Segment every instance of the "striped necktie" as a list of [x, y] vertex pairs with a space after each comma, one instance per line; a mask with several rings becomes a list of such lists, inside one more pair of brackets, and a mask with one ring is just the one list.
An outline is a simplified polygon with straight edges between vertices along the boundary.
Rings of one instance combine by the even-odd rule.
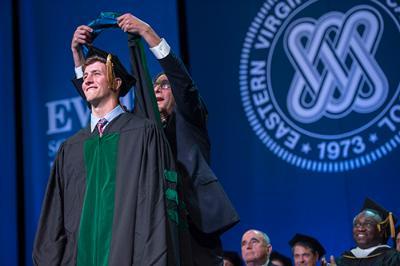
[[98, 121], [97, 126], [100, 138], [101, 137], [102, 137], [104, 130], [105, 127], [108, 122], [105, 118], [102, 118]]

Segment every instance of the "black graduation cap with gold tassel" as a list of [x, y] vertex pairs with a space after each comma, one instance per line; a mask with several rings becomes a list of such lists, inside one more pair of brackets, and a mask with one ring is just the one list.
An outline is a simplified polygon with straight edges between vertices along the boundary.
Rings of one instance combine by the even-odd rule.
[[[106, 59], [110, 54], [115, 76], [122, 78], [122, 86], [120, 92], [120, 96], [123, 97], [130, 89], [133, 85], [135, 86], [134, 97], [134, 113], [142, 115], [154, 121], [160, 126], [162, 126], [152, 83], [149, 72], [147, 68], [146, 58], [140, 35], [128, 33], [128, 44], [130, 52], [130, 59], [132, 72], [132, 76], [128, 73], [118, 58], [118, 57], [112, 54], [106, 52], [92, 45], [83, 45], [82, 49], [85, 59], [93, 55], [97, 55]], [[105, 29], [118, 28], [117, 17], [121, 15], [120, 13], [112, 12], [101, 12], [98, 18], [97, 18], [88, 24], [94, 31], [91, 33], [92, 41]], [[77, 91], [84, 100], [87, 100], [82, 89], [82, 79], [73, 79], [72, 81]], [[87, 103], [89, 108], [91, 104]]]
[[[92, 45], [90, 45], [85, 59], [92, 57], [97, 56], [106, 60], [107, 72], [107, 77], [109, 81], [114, 81], [115, 77], [121, 78], [122, 82], [119, 95], [121, 97], [125, 96], [131, 88], [135, 83], [135, 78], [131, 75], [127, 71], [117, 56], [100, 49]], [[74, 84], [80, 94], [82, 95], [83, 92], [81, 87], [83, 82], [74, 82]], [[116, 85], [112, 84], [110, 85], [113, 87]]]
[[[96, 47], [91, 44], [87, 44], [82, 46], [83, 53], [85, 58], [86, 59], [93, 56], [98, 56], [110, 62], [108, 65], [108, 76], [109, 80], [113, 81], [115, 79], [111, 77], [117, 77], [121, 78], [122, 82], [119, 95], [121, 97], [125, 96], [131, 88], [135, 83], [135, 79], [125, 68], [117, 56], [100, 49]], [[88, 26], [94, 30], [91, 35], [93, 41], [103, 30], [110, 28], [118, 28], [117, 19], [121, 14], [116, 12], [101, 12], [99, 17], [89, 23]], [[86, 100], [85, 96], [82, 89], [82, 79], [73, 79], [72, 81], [79, 94]], [[113, 88], [116, 85], [112, 84]], [[87, 105], [90, 107], [90, 104]]]
[[378, 215], [382, 220], [380, 223], [379, 221], [377, 225], [379, 232], [384, 231], [384, 235], [385, 239], [391, 238], [395, 238], [395, 225], [397, 221], [396, 217], [394, 216], [392, 212], [390, 212], [369, 198], [366, 198], [363, 207], [361, 211], [368, 211], [373, 212], [373, 213]]

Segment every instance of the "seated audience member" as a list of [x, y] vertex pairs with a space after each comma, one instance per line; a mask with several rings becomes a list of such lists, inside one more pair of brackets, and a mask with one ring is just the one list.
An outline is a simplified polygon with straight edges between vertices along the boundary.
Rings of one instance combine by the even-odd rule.
[[400, 253], [386, 244], [389, 237], [394, 238], [395, 234], [394, 226], [395, 220], [391, 212], [389, 212], [370, 199], [367, 198], [361, 212], [356, 215], [353, 221], [353, 237], [357, 247], [345, 252], [336, 261], [337, 266], [367, 265], [376, 266], [400, 266]]
[[269, 238], [265, 233], [258, 230], [251, 229], [245, 232], [242, 237], [241, 248], [242, 253], [242, 257], [246, 264], [246, 266], [274, 266], [269, 259], [270, 254], [272, 250], [272, 246]]
[[224, 251], [223, 260], [224, 262], [224, 266], [242, 266], [243, 264], [241, 259], [238, 253], [233, 251]]
[[316, 266], [318, 261], [324, 256], [325, 250], [318, 240], [310, 236], [300, 234], [296, 234], [289, 242], [289, 244], [292, 248], [293, 259], [296, 266]]
[[399, 225], [396, 229], [396, 243], [395, 241], [396, 245], [396, 250], [399, 251], [400, 251], [400, 227]]
[[292, 266], [292, 264], [291, 259], [283, 255], [278, 252], [274, 251], [272, 251], [270, 255], [270, 259], [273, 264], [277, 266]]

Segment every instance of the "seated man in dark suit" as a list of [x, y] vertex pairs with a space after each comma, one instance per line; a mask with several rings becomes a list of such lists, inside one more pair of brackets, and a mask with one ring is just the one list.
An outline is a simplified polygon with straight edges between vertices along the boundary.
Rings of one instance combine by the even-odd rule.
[[245, 232], [242, 237], [241, 245], [242, 257], [246, 264], [246, 266], [275, 266], [270, 260], [270, 255], [272, 251], [272, 246], [269, 238], [265, 233], [258, 230], [251, 229]]

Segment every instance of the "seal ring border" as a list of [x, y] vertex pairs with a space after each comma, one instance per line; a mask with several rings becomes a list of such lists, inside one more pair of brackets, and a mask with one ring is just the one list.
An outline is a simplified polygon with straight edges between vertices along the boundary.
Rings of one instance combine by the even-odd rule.
[[[311, 160], [303, 158], [281, 147], [269, 135], [258, 120], [251, 103], [248, 90], [247, 73], [250, 54], [250, 50], [259, 28], [265, 16], [271, 8], [264, 2], [250, 26], [246, 34], [242, 49], [239, 67], [239, 82], [243, 107], [245, 111], [248, 120], [253, 130], [266, 147], [280, 158], [292, 165], [307, 170], [318, 172], [342, 172], [363, 167], [385, 156], [400, 144], [400, 132], [397, 132], [394, 136], [379, 147], [368, 153], [358, 157], [347, 160], [338, 161], [336, 162]], [[317, 1], [318, 0], [315, 0], [304, 3], [308, 5]], [[387, 9], [379, 3], [378, 3], [382, 8]], [[388, 12], [393, 17], [392, 14]]]

